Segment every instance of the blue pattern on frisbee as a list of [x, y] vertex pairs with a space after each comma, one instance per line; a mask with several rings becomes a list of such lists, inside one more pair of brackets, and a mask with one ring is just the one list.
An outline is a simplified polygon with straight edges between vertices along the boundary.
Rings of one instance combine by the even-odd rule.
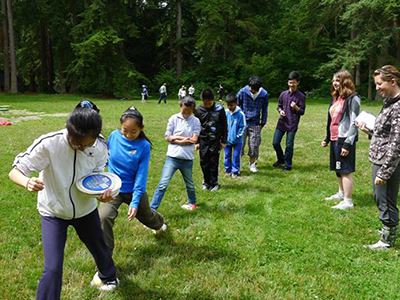
[[96, 175], [91, 175], [85, 178], [82, 182], [82, 186], [86, 189], [87, 189], [91, 191], [103, 191], [110, 188], [112, 184], [112, 183], [111, 179], [107, 176], [99, 174], [94, 174]]

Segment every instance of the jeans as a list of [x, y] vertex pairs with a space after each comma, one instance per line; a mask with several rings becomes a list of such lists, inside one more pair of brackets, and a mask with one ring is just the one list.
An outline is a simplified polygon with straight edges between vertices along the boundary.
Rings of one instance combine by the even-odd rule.
[[243, 144], [240, 143], [232, 145], [227, 145], [224, 149], [224, 161], [225, 173], [232, 173], [236, 175], [240, 174], [240, 167], [241, 153], [242, 145]]
[[163, 99], [164, 103], [166, 103], [167, 97], [168, 96], [164, 93], [161, 93], [160, 96], [158, 103], [159, 105]]
[[374, 180], [375, 182], [376, 175], [379, 170], [381, 166], [373, 164], [372, 167], [372, 173], [373, 187], [374, 197], [378, 207], [379, 213], [379, 218], [383, 224], [389, 227], [397, 227], [399, 220], [399, 215], [397, 205], [397, 199], [399, 191], [400, 179], [400, 165], [398, 165], [396, 169], [392, 175], [386, 183], [382, 185], [375, 185]]
[[[122, 203], [130, 204], [132, 199], [132, 193], [120, 193], [115, 199], [109, 202], [100, 202], [98, 209], [102, 227], [104, 234], [105, 241], [111, 252], [113, 252], [114, 246], [114, 240], [113, 227], [116, 219], [118, 215], [118, 209]], [[147, 227], [153, 229], [157, 230], [161, 228], [164, 223], [164, 219], [162, 215], [156, 211], [150, 208], [147, 193], [144, 193], [142, 196], [137, 210], [136, 217], [139, 221]]]
[[49, 299], [60, 300], [62, 281], [63, 264], [64, 254], [64, 250], [67, 237], [67, 230], [69, 225], [73, 226], [82, 242], [86, 245], [95, 260], [99, 274], [100, 279], [105, 280], [115, 280], [116, 276], [116, 270], [109, 250], [105, 243], [97, 209], [91, 213], [80, 218], [69, 220], [60, 219], [55, 217], [41, 217], [42, 227], [42, 240], [44, 252], [44, 270], [37, 289], [36, 300]]
[[[286, 132], [285, 132], [277, 128], [276, 128], [274, 133], [273, 140], [273, 146], [275, 150], [278, 162], [283, 164], [284, 163], [286, 168], [292, 168], [292, 162], [294, 145], [294, 141], [296, 133], [296, 131]], [[286, 145], [285, 152], [284, 154], [281, 146], [281, 143], [282, 139], [285, 134], [286, 133]]]
[[196, 204], [196, 199], [195, 188], [192, 176], [193, 160], [186, 160], [167, 156], [166, 160], [164, 164], [160, 181], [154, 193], [152, 201], [150, 205], [151, 208], [156, 210], [160, 205], [170, 181], [177, 170], [181, 172], [185, 183], [188, 199], [189, 204]]

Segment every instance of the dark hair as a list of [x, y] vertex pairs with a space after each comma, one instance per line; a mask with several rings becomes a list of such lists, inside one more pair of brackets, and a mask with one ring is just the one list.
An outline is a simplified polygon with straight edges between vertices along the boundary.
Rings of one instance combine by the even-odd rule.
[[193, 97], [189, 96], [185, 96], [184, 98], [180, 100], [180, 106], [184, 105], [188, 107], [192, 107], [193, 111], [195, 109], [196, 105], [196, 103]]
[[74, 138], [79, 139], [83, 138], [87, 136], [91, 136], [93, 138], [97, 138], [100, 134], [102, 127], [102, 121], [101, 117], [95, 109], [82, 107], [76, 107], [70, 115], [67, 121], [66, 127], [68, 132], [68, 135]]
[[349, 71], [345, 70], [341, 70], [334, 74], [333, 79], [336, 77], [339, 78], [340, 84], [339, 90], [337, 92], [334, 88], [332, 84], [331, 87], [331, 94], [333, 97], [337, 97], [342, 96], [340, 97], [346, 98], [353, 94], [355, 91], [355, 86], [353, 81], [352, 76]]
[[392, 65], [386, 65], [374, 71], [374, 77], [377, 76], [381, 75], [382, 80], [385, 81], [390, 81], [393, 79], [396, 81], [399, 86], [400, 86], [400, 73], [398, 69]]
[[260, 77], [256, 76], [251, 76], [249, 79], [248, 85], [253, 89], [258, 91], [262, 85], [262, 81]]
[[208, 88], [203, 90], [202, 91], [200, 95], [200, 98], [203, 100], [214, 100], [214, 95], [210, 88], [209, 90]]
[[225, 101], [227, 104], [232, 103], [237, 103], [237, 99], [235, 94], [234, 93], [230, 93], [226, 96], [226, 100]]
[[96, 105], [91, 101], [87, 99], [83, 99], [76, 105], [75, 109], [80, 108], [89, 108], [95, 110], [98, 114], [100, 111]]
[[294, 80], [298, 81], [300, 80], [300, 76], [299, 72], [295, 71], [291, 71], [293, 72], [290, 72], [288, 76], [288, 80]]
[[141, 113], [133, 106], [131, 106], [122, 114], [120, 118], [120, 122], [121, 124], [123, 123], [129, 118], [133, 119], [137, 123], [138, 127], [142, 129], [139, 135], [139, 138], [145, 139], [152, 145], [151, 141], [150, 140], [146, 135], [143, 130], [144, 126], [143, 117]]

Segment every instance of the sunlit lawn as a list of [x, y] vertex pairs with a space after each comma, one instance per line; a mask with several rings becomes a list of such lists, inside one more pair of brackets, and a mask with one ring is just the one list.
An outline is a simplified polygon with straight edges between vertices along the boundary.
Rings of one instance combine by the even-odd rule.
[[[181, 210], [180, 205], [186, 201], [183, 181], [179, 173], [174, 177], [159, 210], [164, 215], [169, 226], [167, 234], [157, 237], [144, 229], [138, 221], [128, 222], [126, 218], [126, 206], [122, 207], [115, 226], [116, 246], [114, 257], [121, 282], [119, 289], [110, 294], [102, 294], [88, 286], [95, 271], [94, 261], [71, 228], [69, 234], [64, 261], [63, 299], [383, 299], [399, 299], [399, 278], [398, 247], [386, 252], [375, 253], [364, 249], [363, 244], [377, 241], [379, 224], [376, 207], [373, 201], [368, 156], [368, 139], [362, 134], [357, 145], [357, 166], [354, 195], [355, 209], [347, 212], [333, 210], [323, 198], [337, 190], [336, 176], [328, 170], [329, 148], [320, 148], [320, 141], [324, 136], [328, 99], [308, 101], [305, 115], [302, 119], [295, 143], [294, 169], [289, 174], [272, 168], [275, 157], [272, 146], [272, 135], [277, 121], [276, 99], [270, 103], [269, 121], [262, 134], [261, 156], [258, 165], [260, 173], [250, 174], [244, 156], [242, 176], [237, 180], [220, 176], [222, 189], [215, 193], [201, 191], [202, 174], [196, 157], [194, 173], [200, 209], [192, 213]], [[39, 134], [63, 128], [66, 117], [42, 115], [42, 119], [19, 122], [12, 126], [0, 127], [0, 190], [0, 299], [34, 299], [37, 282], [41, 274], [43, 262], [39, 216], [36, 209], [36, 196], [11, 183], [7, 176], [15, 156], [26, 149]], [[100, 107], [104, 122], [105, 137], [118, 126], [119, 115], [130, 105], [135, 105], [144, 115], [146, 133], [153, 142], [153, 146], [148, 185], [148, 191], [151, 196], [159, 180], [167, 146], [163, 136], [168, 117], [179, 110], [177, 99], [169, 99], [168, 105], [160, 104], [153, 98], [146, 102], [97, 99], [90, 98]], [[11, 109], [52, 114], [69, 112], [79, 100], [80, 96], [38, 95], [1, 95], [0, 105], [9, 105]], [[381, 103], [363, 104], [362, 109], [375, 113], [379, 111]], [[0, 117], [16, 117], [7, 114]]]

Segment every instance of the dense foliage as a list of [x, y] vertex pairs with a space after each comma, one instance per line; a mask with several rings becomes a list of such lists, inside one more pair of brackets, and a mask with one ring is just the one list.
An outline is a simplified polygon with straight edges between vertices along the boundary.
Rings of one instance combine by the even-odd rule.
[[370, 72], [383, 63], [400, 64], [400, 3], [396, 0], [285, 0], [256, 1], [222, 0], [172, 0], [168, 1], [118, 0], [20, 0], [13, 2], [14, 27], [19, 91], [64, 92], [82, 92], [127, 97], [137, 95], [141, 84], [147, 84], [154, 94], [162, 82], [167, 82], [170, 91], [177, 90], [178, 85], [194, 83], [198, 88], [208, 85], [214, 88], [221, 82], [229, 90], [236, 90], [245, 83], [249, 75], [257, 74], [264, 78], [266, 88], [274, 95], [284, 88], [287, 74], [292, 70], [298, 70], [303, 74], [302, 89], [306, 91], [327, 91], [326, 85], [333, 72], [343, 67], [353, 72], [359, 90], [364, 96], [373, 97]]

